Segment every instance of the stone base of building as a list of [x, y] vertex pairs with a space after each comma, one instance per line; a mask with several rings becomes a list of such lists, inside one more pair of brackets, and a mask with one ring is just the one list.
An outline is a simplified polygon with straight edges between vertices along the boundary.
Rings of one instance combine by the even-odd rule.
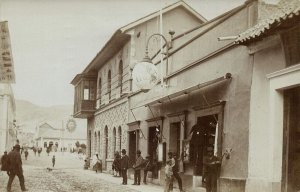
[[219, 181], [219, 190], [217, 191], [228, 192], [245, 192], [246, 184], [246, 180], [244, 179], [228, 178], [220, 178]]
[[246, 192], [258, 191], [261, 192], [281, 192], [281, 182], [271, 182], [267, 180], [261, 179], [247, 179], [246, 186]]

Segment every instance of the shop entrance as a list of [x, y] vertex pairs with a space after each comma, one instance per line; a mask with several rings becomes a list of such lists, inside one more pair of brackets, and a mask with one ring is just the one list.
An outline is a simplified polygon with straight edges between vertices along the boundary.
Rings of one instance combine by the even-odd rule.
[[300, 87], [296, 87], [285, 91], [284, 94], [284, 136], [283, 159], [283, 191], [288, 192], [295, 192], [300, 190], [300, 119], [299, 121], [300, 113]]
[[207, 156], [209, 151], [214, 151], [215, 145], [217, 121], [218, 121], [218, 114], [212, 114], [214, 115], [202, 116], [197, 118], [197, 124], [192, 127], [191, 131], [192, 137], [190, 143], [190, 147], [191, 153], [190, 160], [191, 162], [194, 166], [194, 175], [202, 176], [203, 174], [203, 161], [206, 157]]

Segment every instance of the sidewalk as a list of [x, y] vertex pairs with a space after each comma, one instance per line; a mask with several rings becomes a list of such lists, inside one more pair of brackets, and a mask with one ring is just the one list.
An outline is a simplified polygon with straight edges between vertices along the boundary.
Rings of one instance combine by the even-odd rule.
[[[83, 170], [77, 169], [75, 170], [71, 170], [74, 172], [78, 172], [78, 174], [85, 175], [93, 176], [106, 181], [119, 185], [121, 185], [122, 181], [122, 177], [114, 177], [110, 174], [106, 173], [95, 173], [95, 171], [89, 170]], [[128, 184], [123, 186], [128, 188], [133, 189], [137, 191], [144, 192], [162, 192], [164, 191], [163, 186], [161, 186], [155, 185], [150, 183], [146, 185], [143, 184], [139, 185], [132, 185], [133, 181], [134, 180], [128, 179]], [[175, 192], [179, 191], [180, 190], [176, 189], [172, 191]]]

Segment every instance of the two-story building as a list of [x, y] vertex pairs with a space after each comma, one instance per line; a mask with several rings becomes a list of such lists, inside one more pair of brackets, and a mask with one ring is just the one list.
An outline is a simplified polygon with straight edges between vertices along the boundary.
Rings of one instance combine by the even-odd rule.
[[265, 19], [261, 20], [258, 24], [241, 34], [235, 43], [247, 46], [252, 68], [252, 80], [250, 101], [248, 169], [248, 174], [246, 186], [246, 191], [250, 192], [254, 191], [275, 192], [273, 191], [292, 192], [300, 191], [299, 181], [300, 177], [300, 123], [299, 119], [300, 111], [300, 18], [300, 0], [283, 0], [278, 3], [277, 9], [269, 13]]
[[[196, 17], [190, 9], [185, 7], [183, 1], [163, 9], [164, 35], [170, 48], [162, 63], [160, 59], [160, 46], [154, 41], [149, 41], [149, 56], [163, 77], [163, 86], [158, 84], [146, 92], [135, 84], [131, 78], [131, 70], [134, 66], [134, 61], [142, 60], [146, 43], [151, 35], [158, 33], [158, 13], [145, 17], [118, 30], [84, 71], [71, 81], [76, 88], [74, 113], [77, 117], [88, 118], [90, 147], [90, 153], [99, 151], [102, 159], [108, 164], [115, 149], [127, 148], [131, 161], [135, 160], [135, 151], [140, 148], [143, 156], [149, 155], [156, 166], [148, 180], [154, 183], [164, 184], [164, 172], [163, 167], [168, 151], [175, 153], [180, 157], [179, 167], [185, 188], [201, 187], [204, 176], [204, 160], [208, 152], [212, 151], [222, 159], [218, 187], [218, 191], [279, 191], [282, 183], [289, 184], [295, 176], [291, 177], [289, 166], [297, 167], [296, 160], [285, 153], [293, 148], [283, 148], [292, 142], [294, 146], [297, 139], [291, 136], [287, 143], [283, 138], [283, 123], [297, 125], [297, 90], [293, 89], [290, 93], [279, 93], [278, 89], [294, 88], [299, 82], [298, 76], [293, 76], [297, 71], [297, 57], [292, 42], [296, 39], [292, 33], [298, 33], [293, 22], [298, 21], [297, 5], [290, 18], [285, 14], [292, 9], [282, 3], [277, 6], [254, 0], [249, 1], [209, 21]], [[119, 82], [118, 73], [111, 72], [121, 64], [123, 64], [124, 81], [128, 80], [129, 94], [119, 98], [111, 97], [114, 82]], [[123, 123], [125, 129], [121, 126], [123, 142], [117, 148], [120, 134], [116, 133], [117, 122]], [[276, 35], [265, 33], [272, 36], [260, 42], [260, 35], [268, 31], [273, 32], [272, 28], [277, 30]], [[269, 24], [269, 16], [280, 11], [284, 13]], [[190, 10], [186, 20], [178, 10]], [[167, 29], [171, 29], [176, 33], [171, 38]], [[124, 117], [120, 114], [122, 103], [124, 103]], [[116, 58], [121, 51], [122, 55], [122, 62]], [[251, 42], [245, 34], [249, 28]], [[282, 20], [286, 23], [280, 27], [277, 22]], [[89, 101], [95, 108], [87, 108]], [[168, 19], [168, 14], [177, 19], [172, 19]], [[251, 31], [257, 31], [252, 38]], [[248, 48], [239, 44], [248, 44]], [[292, 133], [298, 133], [294, 127]], [[298, 174], [295, 167], [293, 174]], [[284, 183], [280, 181], [289, 177]], [[177, 9], [169, 9], [177, 5]], [[183, 25], [179, 19], [184, 19]], [[287, 73], [287, 79], [282, 79]], [[287, 114], [294, 114], [289, 116], [284, 119]], [[100, 100], [96, 106], [96, 99]], [[288, 104], [292, 100], [294, 105]], [[281, 177], [284, 170], [285, 176]], [[279, 35], [283, 40], [279, 41]], [[289, 27], [291, 32], [286, 31]]]
[[[148, 37], [154, 33], [159, 33], [159, 20], [160, 12], [158, 11], [131, 23], [117, 30], [110, 39], [92, 61], [88, 65], [82, 73], [77, 75], [71, 82], [75, 87], [74, 117], [81, 118], [86, 118], [88, 121], [88, 148], [89, 156], [98, 152], [107, 171], [111, 170], [111, 166], [114, 156], [114, 152], [123, 149], [127, 149], [132, 164], [134, 162], [136, 150], [140, 148], [139, 145], [137, 130], [127, 125], [128, 121], [128, 117], [130, 113], [128, 95], [132, 93], [133, 87], [131, 73], [133, 67], [136, 61], [142, 57], [144, 48]], [[173, 30], [178, 33], [182, 33], [199, 25], [206, 21], [203, 17], [184, 2], [180, 1], [162, 9], [162, 15], [164, 22], [164, 27], [163, 34], [171, 38], [168, 34], [169, 30]], [[150, 53], [156, 52], [155, 46], [158, 47], [157, 41], [153, 41], [154, 48], [150, 49]], [[143, 151], [143, 157], [147, 152]]]

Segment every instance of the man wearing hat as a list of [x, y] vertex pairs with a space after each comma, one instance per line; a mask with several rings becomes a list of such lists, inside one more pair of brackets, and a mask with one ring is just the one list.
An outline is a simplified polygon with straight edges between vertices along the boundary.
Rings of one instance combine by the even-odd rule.
[[23, 191], [28, 191], [25, 187], [25, 182], [23, 174], [22, 163], [20, 151], [20, 145], [18, 144], [16, 144], [11, 152], [8, 153], [9, 171], [9, 178], [7, 186], [7, 192], [10, 192], [12, 183], [16, 175], [18, 176], [22, 192]]
[[140, 185], [141, 175], [141, 171], [143, 164], [144, 160], [142, 156], [141, 155], [141, 151], [139, 150], [137, 150], [137, 156], [134, 166], [133, 164], [134, 172], [134, 181], [133, 185]]
[[129, 158], [126, 154], [126, 150], [124, 149], [122, 149], [121, 154], [121, 173], [123, 174], [121, 174], [123, 178], [123, 182], [122, 183], [123, 185], [127, 185], [127, 170], [129, 166]]

